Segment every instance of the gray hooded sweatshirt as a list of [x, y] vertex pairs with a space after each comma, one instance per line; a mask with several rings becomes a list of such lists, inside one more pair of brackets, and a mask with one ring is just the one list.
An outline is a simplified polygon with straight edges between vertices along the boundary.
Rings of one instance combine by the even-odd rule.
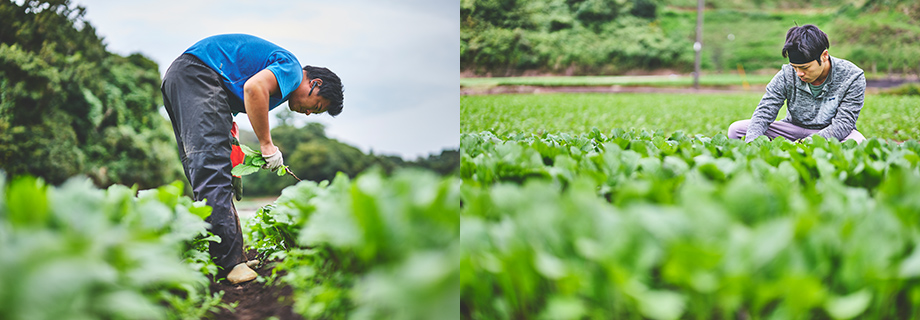
[[821, 93], [816, 98], [812, 95], [807, 83], [798, 78], [794, 69], [791, 65], [785, 63], [766, 87], [766, 92], [755, 110], [746, 133], [745, 141], [749, 142], [764, 134], [769, 126], [774, 120], [785, 102], [787, 106], [787, 116], [781, 120], [803, 128], [819, 130], [816, 134], [827, 139], [833, 137], [843, 141], [856, 127], [856, 122], [864, 101], [866, 82], [863, 70], [847, 60], [830, 57], [831, 70]]

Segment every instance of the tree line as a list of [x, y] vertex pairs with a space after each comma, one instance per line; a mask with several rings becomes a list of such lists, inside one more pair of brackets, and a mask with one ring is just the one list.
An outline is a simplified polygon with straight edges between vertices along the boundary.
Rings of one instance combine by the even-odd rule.
[[[508, 76], [542, 74], [583, 75], [607, 75], [664, 70], [683, 73], [692, 71], [697, 0], [463, 0], [460, 7], [461, 49], [461, 70], [468, 76]], [[705, 4], [703, 42], [703, 68], [705, 72], [732, 72], [741, 68], [752, 70], [771, 69], [773, 73], [785, 61], [780, 54], [786, 31], [794, 25], [815, 24], [830, 35], [832, 55], [853, 61], [873, 75], [920, 74], [920, 62], [916, 58], [920, 53], [920, 3], [910, 0], [867, 0], [821, 1], [775, 0], [706, 0]]]
[[[337, 172], [341, 172], [353, 178], [365, 170], [376, 167], [388, 174], [399, 168], [415, 168], [433, 171], [442, 175], [450, 175], [459, 173], [460, 158], [458, 149], [446, 149], [438, 153], [408, 161], [399, 156], [391, 155], [366, 154], [357, 148], [326, 136], [324, 126], [319, 123], [311, 122], [302, 127], [297, 127], [284, 123], [271, 130], [273, 142], [282, 152], [285, 158], [285, 163], [299, 179], [318, 181], [327, 180], [332, 181]], [[243, 177], [243, 196], [278, 195], [283, 188], [298, 183], [292, 176], [279, 177], [275, 174], [261, 169], [260, 172]], [[241, 130], [240, 143], [253, 147], [258, 146], [258, 141], [253, 132]]]
[[682, 49], [690, 45], [686, 38], [667, 34], [655, 22], [660, 7], [656, 0], [562, 0], [550, 1], [528, 0], [463, 0], [460, 7], [461, 29], [461, 69], [475, 74], [514, 75], [526, 71], [534, 71], [571, 74], [611, 74], [633, 69], [651, 69], [663, 67], [692, 67], [693, 56]]
[[92, 25], [84, 19], [85, 7], [73, 6], [70, 1], [26, 1], [21, 5], [5, 0], [0, 2], [0, 125], [0, 168], [13, 175], [26, 174], [40, 177], [57, 185], [73, 175], [88, 175], [97, 185], [106, 186], [117, 182], [128, 185], [136, 184], [143, 188], [158, 186], [182, 177], [181, 164], [176, 161], [175, 143], [168, 120], [158, 114], [157, 108], [161, 103], [159, 87], [160, 77], [157, 64], [143, 55], [135, 54], [126, 57], [108, 52]]

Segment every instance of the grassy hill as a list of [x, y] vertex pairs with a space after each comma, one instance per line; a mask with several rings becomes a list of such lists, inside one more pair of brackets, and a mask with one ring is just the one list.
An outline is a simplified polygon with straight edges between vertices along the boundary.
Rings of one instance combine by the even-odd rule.
[[[685, 73], [692, 71], [696, 20], [696, 1], [682, 0], [660, 1], [627, 1], [603, 20], [589, 20], [584, 12], [590, 9], [588, 4], [607, 4], [608, 0], [517, 1], [511, 6], [490, 8], [488, 0], [474, 0], [461, 2], [461, 69], [465, 76], [575, 75], [616, 75], [670, 72]], [[780, 53], [786, 31], [796, 25], [815, 24], [827, 33], [831, 41], [831, 55], [852, 61], [866, 70], [869, 77], [915, 74], [920, 73], [920, 62], [915, 57], [920, 56], [920, 3], [900, 0], [873, 0], [832, 2], [818, 1], [812, 3], [760, 0], [756, 1], [708, 1], [704, 15], [702, 69], [708, 73], [737, 72], [741, 69], [750, 74], [772, 74], [785, 62]], [[656, 6], [650, 13], [638, 14], [636, 8], [649, 2]]]

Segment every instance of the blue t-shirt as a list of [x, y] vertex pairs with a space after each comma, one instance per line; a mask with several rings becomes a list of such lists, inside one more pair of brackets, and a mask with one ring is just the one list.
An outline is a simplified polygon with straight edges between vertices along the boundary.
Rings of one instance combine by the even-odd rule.
[[[243, 98], [243, 86], [248, 79], [264, 69], [270, 70], [276, 77], [282, 97], [270, 96], [269, 105], [270, 110], [288, 100], [290, 94], [302, 83], [303, 73], [300, 63], [292, 53], [266, 40], [251, 35], [239, 34], [226, 34], [208, 37], [196, 43], [184, 52], [195, 56], [222, 76], [224, 86], [228, 89], [242, 102]], [[233, 110], [243, 112], [246, 110]]]

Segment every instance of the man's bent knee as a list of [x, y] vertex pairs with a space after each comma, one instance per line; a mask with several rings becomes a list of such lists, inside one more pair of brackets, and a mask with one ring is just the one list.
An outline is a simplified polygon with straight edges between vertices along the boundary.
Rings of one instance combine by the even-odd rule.
[[728, 138], [733, 139], [740, 139], [745, 136], [750, 120], [740, 120], [736, 121], [730, 125], [727, 134]]

